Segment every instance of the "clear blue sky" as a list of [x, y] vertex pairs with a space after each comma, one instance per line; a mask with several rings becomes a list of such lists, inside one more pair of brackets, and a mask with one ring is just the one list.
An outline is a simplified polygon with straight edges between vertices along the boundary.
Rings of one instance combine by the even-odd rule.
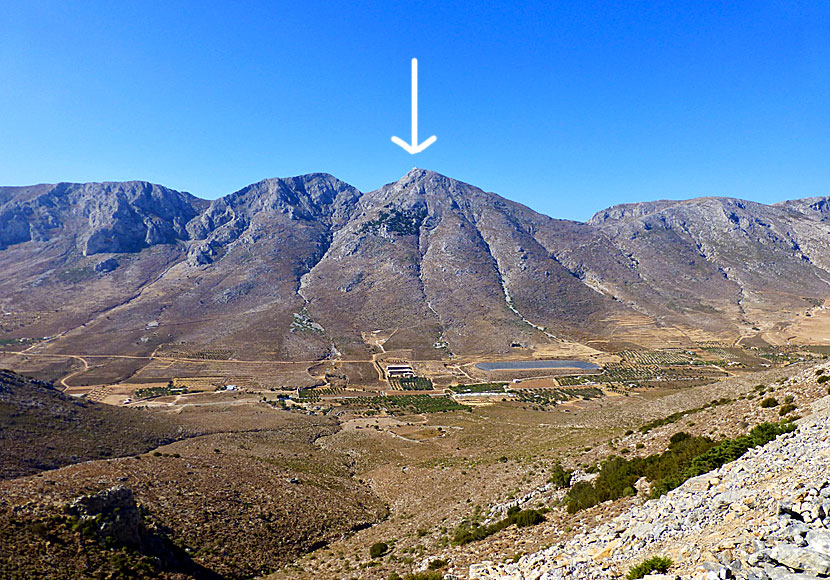
[[[830, 2], [724, 2], [525, 2], [521, 3], [385, 2], [73, 2], [0, 0], [0, 184], [17, 185], [43, 182], [145, 179], [212, 199], [264, 178], [325, 171], [367, 191], [397, 179], [413, 166], [432, 169], [518, 201], [551, 216], [583, 220], [610, 204], [631, 201], [723, 194], [766, 202], [830, 193]], [[409, 137], [409, 61], [420, 59], [420, 137], [439, 136], [436, 145], [413, 157], [390, 142], [390, 136]]]

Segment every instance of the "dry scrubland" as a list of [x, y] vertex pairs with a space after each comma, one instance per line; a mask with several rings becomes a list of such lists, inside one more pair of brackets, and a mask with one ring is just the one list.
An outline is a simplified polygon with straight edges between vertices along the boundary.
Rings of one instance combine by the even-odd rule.
[[[28, 475], [0, 482], [0, 535], [4, 577], [25, 578], [33, 570], [56, 577], [107, 576], [121, 570], [142, 570], [145, 577], [307, 578], [382, 579], [432, 566], [464, 578], [470, 565], [483, 560], [504, 561], [582, 533], [638, 501], [629, 497], [569, 515], [560, 504], [564, 492], [546, 486], [557, 464], [582, 471], [611, 455], [630, 457], [662, 452], [676, 431], [716, 438], [738, 436], [759, 422], [778, 420], [783, 405], [791, 404], [790, 417], [827, 392], [813, 369], [821, 358], [754, 373], [761, 364], [787, 364], [797, 353], [763, 356], [714, 346], [699, 351], [711, 361], [699, 368], [716, 371], [719, 357], [730, 357], [739, 364], [716, 372], [739, 375], [704, 386], [675, 388], [685, 383], [654, 380], [654, 372], [665, 374], [682, 354], [678, 351], [622, 351], [608, 361], [615, 374], [624, 363], [651, 370], [640, 387], [604, 387], [604, 395], [555, 403], [549, 400], [497, 400], [494, 404], [463, 406], [446, 399], [409, 398], [410, 406], [392, 405], [390, 399], [325, 387], [312, 397], [282, 401], [255, 380], [242, 391], [215, 393], [209, 378], [201, 392], [156, 397], [139, 403], [144, 409], [117, 408], [71, 399], [50, 388], [7, 377], [6, 403], [38, 408], [38, 424], [48, 425], [64, 412], [53, 405], [75, 408], [68, 440], [95, 452], [105, 440], [114, 458], [73, 454], [55, 466], [83, 459], [95, 460], [35, 474], [9, 471], [9, 475]], [[142, 511], [146, 532], [140, 548], [123, 549], [103, 532], [86, 529], [67, 508], [81, 494], [95, 494], [119, 485], [128, 487]], [[542, 524], [519, 529], [513, 524], [483, 539], [461, 546], [452, 545], [456, 528], [465, 521], [497, 521], [510, 503], [524, 498], [523, 507], [549, 509]], [[31, 456], [39, 456], [41, 448], [64, 449], [56, 434], [45, 429]], [[113, 400], [144, 384], [114, 386]], [[383, 541], [389, 549], [377, 558], [370, 557], [370, 547]], [[343, 366], [316, 366], [315, 373], [325, 377]], [[35, 417], [12, 409], [12, 419]], [[776, 397], [777, 406], [761, 406], [767, 397]], [[536, 379], [535, 387], [553, 379]]]
[[[147, 439], [137, 439], [118, 451], [131, 457], [86, 462], [0, 482], [0, 577], [11, 578], [52, 577], [56, 578], [119, 577], [119, 571], [131, 570], [139, 577], [250, 577], [274, 570], [297, 555], [383, 517], [387, 509], [369, 489], [354, 479], [348, 456], [319, 449], [313, 442], [338, 430], [332, 419], [287, 413], [262, 404], [238, 406], [230, 403], [204, 407], [186, 407], [174, 411], [130, 410], [72, 401], [46, 387], [7, 374], [3, 383], [4, 408], [37, 401], [51, 413], [56, 404], [79, 406], [75, 419], [87, 435], [100, 441], [129, 436], [118, 429], [131, 424], [98, 421], [100, 414], [117, 421], [142, 416], [144, 425], [178, 425], [170, 439], [182, 439], [148, 451]], [[122, 549], [106, 526], [107, 518], [117, 518], [118, 510], [103, 513], [102, 528], [84, 527], [68, 511], [73, 499], [82, 494], [94, 494], [119, 484], [130, 488], [144, 513], [148, 539], [139, 548]], [[40, 439], [26, 452], [37, 457], [42, 446], [61, 447], [55, 434], [51, 443]], [[79, 437], [83, 434], [68, 428], [61, 437]]]
[[[550, 411], [537, 411], [516, 403], [505, 403], [464, 412], [405, 418], [410, 440], [414, 431], [433, 435], [414, 442], [399, 439], [400, 427], [371, 419], [359, 420], [360, 429], [349, 427], [319, 442], [328, 449], [349, 449], [356, 461], [357, 476], [367, 482], [390, 505], [390, 516], [385, 521], [311, 554], [273, 576], [273, 580], [292, 578], [386, 578], [395, 573], [403, 575], [427, 567], [431, 560], [447, 561], [447, 569], [460, 578], [466, 577], [468, 566], [483, 560], [504, 561], [585, 532], [639, 501], [635, 498], [625, 498], [570, 515], [558, 504], [563, 492], [548, 489], [531, 499], [525, 507], [549, 506], [546, 522], [531, 528], [509, 527], [483, 540], [460, 546], [450, 545], [455, 527], [478, 512], [486, 515], [491, 508], [544, 488], [557, 462], [571, 469], [585, 468], [613, 454], [627, 457], [642, 456], [666, 450], [671, 435], [680, 431], [717, 438], [739, 436], [757, 423], [780, 420], [781, 405], [764, 408], [760, 402], [770, 396], [781, 402], [791, 396], [797, 412], [808, 409], [810, 402], [827, 394], [826, 384], [819, 384], [810, 365], [801, 364], [677, 392], [655, 391], [569, 404]], [[651, 421], [689, 410], [694, 411], [644, 432], [639, 429]], [[380, 541], [394, 547], [381, 558], [370, 558], [369, 547]], [[721, 404], [697, 410], [720, 398]], [[764, 395], [759, 395], [759, 384], [765, 384]]]

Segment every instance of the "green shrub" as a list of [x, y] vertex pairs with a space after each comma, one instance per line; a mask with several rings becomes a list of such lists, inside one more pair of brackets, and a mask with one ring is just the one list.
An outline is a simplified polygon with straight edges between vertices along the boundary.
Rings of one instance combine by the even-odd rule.
[[377, 542], [370, 547], [369, 552], [371, 558], [377, 558], [381, 557], [387, 553], [389, 549], [388, 545], [384, 542]]
[[796, 409], [796, 405], [792, 404], [785, 404], [779, 408], [779, 413], [778, 411], [779, 416], [783, 416], [788, 414]]
[[764, 399], [763, 399], [760, 405], [763, 408], [771, 408], [776, 406], [779, 404], [776, 398], [772, 397], [768, 397]]
[[677, 444], [692, 437], [689, 434], [681, 431], [676, 433], [671, 436], [669, 440], [671, 444]]
[[572, 486], [566, 497], [567, 512], [573, 514], [583, 509], [596, 505], [601, 501], [595, 487], [590, 483], [581, 480]]
[[447, 560], [439, 559], [434, 559], [429, 562], [428, 567], [429, 570], [439, 570], [447, 566], [448, 562]]
[[551, 467], [551, 474], [548, 481], [555, 486], [561, 489], [562, 488], [569, 487], [573, 471], [564, 469], [560, 463], [557, 463]]
[[534, 509], [523, 510], [514, 515], [514, 521], [517, 527], [521, 528], [536, 525], [545, 521], [546, 519], [542, 513]]
[[515, 523], [519, 527], [526, 527], [538, 524], [546, 520], [544, 516], [540, 511], [534, 509], [526, 510], [522, 510], [514, 506], [508, 510], [506, 516], [502, 519], [484, 526], [480, 525], [474, 521], [473, 522], [465, 521], [458, 525], [454, 531], [452, 543], [455, 545], [462, 545], [483, 539], [500, 531]]
[[426, 571], [422, 572], [412, 573], [406, 574], [403, 578], [403, 580], [443, 580], [443, 574], [439, 571]]
[[645, 477], [652, 483], [651, 497], [658, 497], [677, 487], [688, 479], [713, 470], [743, 455], [749, 448], [765, 444], [781, 434], [792, 431], [796, 428], [791, 422], [779, 424], [765, 423], [756, 426], [747, 435], [718, 442], [706, 437], [675, 434], [667, 450], [662, 453], [628, 459], [613, 455], [600, 465], [598, 476], [593, 483], [578, 482], [571, 487], [565, 497], [566, 510], [572, 514], [605, 501], [617, 499], [630, 494], [638, 478]]
[[665, 557], [655, 556], [631, 568], [627, 576], [627, 580], [636, 580], [654, 572], [661, 573], [666, 573], [674, 563], [671, 559]]
[[[730, 403], [732, 399], [726, 398], [720, 398], [700, 407], [674, 413], [664, 418], [654, 420], [640, 427], [640, 432], [644, 434], [655, 428], [676, 422], [688, 415], [694, 414], [702, 411], [708, 408], [724, 405]], [[759, 385], [755, 388], [764, 388], [764, 385]]]
[[830, 375], [822, 375], [818, 377], [817, 382], [819, 384], [826, 383], [824, 382], [830, 381]]

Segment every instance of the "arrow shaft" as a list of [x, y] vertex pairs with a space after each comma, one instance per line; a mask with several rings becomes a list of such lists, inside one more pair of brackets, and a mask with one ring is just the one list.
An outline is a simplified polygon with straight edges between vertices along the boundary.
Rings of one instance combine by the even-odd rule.
[[417, 146], [418, 142], [418, 63], [416, 58], [413, 58], [411, 62], [411, 141], [413, 145]]
[[418, 140], [418, 63], [416, 58], [411, 59], [411, 144], [406, 143], [402, 139], [393, 136], [392, 141], [412, 154], [418, 153], [436, 141], [437, 137], [432, 136], [423, 143], [419, 145]]

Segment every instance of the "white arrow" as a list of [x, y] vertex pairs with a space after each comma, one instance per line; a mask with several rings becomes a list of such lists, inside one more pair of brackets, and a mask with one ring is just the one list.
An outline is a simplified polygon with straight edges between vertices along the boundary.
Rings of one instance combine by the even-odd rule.
[[395, 136], [391, 137], [392, 142], [398, 145], [413, 155], [424, 150], [436, 141], [437, 137], [434, 134], [419, 145], [418, 142], [418, 66], [417, 59], [413, 58], [411, 64], [411, 144], [407, 143], [403, 140]]

